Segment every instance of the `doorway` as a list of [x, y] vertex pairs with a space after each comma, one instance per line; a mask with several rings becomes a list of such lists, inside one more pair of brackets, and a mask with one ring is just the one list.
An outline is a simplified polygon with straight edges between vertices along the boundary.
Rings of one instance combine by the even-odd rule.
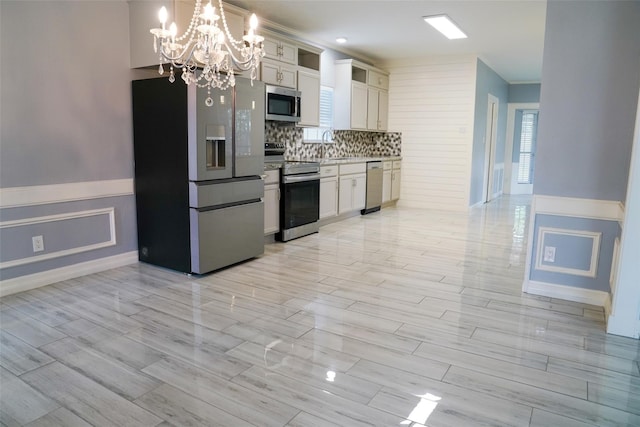
[[495, 155], [497, 135], [499, 100], [494, 95], [488, 94], [487, 120], [485, 140], [485, 155], [484, 170], [483, 193], [482, 202], [486, 203], [499, 196], [502, 191], [502, 173], [496, 174], [495, 167]]
[[509, 104], [508, 109], [507, 132], [507, 141], [505, 153], [505, 171], [504, 192], [510, 194], [533, 194], [534, 174], [539, 110], [539, 103], [527, 103], [525, 104]]

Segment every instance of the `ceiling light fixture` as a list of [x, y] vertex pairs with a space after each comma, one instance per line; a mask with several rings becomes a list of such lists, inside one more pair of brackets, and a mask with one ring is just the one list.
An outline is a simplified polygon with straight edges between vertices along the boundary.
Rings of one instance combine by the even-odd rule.
[[[251, 81], [256, 80], [260, 59], [265, 55], [263, 45], [264, 37], [255, 34], [258, 22], [256, 15], [252, 14], [250, 20], [250, 28], [241, 40], [234, 39], [227, 25], [222, 0], [219, 0], [219, 9], [220, 15], [216, 14], [216, 9], [210, 2], [202, 8], [202, 0], [196, 0], [190, 24], [185, 33], [177, 37], [177, 28], [175, 22], [166, 29], [168, 13], [164, 5], [157, 14], [162, 27], [149, 30], [154, 36], [154, 52], [159, 53], [160, 65], [158, 70], [160, 74], [164, 74], [163, 63], [168, 62], [170, 66], [169, 82], [175, 82], [174, 67], [182, 70], [181, 77], [187, 85], [194, 84], [200, 87], [206, 87], [208, 95], [204, 103], [209, 106], [213, 105], [210, 88], [218, 88], [223, 90], [235, 85], [234, 70], [250, 71]], [[221, 17], [222, 27], [217, 24]]]
[[449, 39], [460, 39], [467, 38], [467, 36], [445, 13], [440, 15], [426, 16], [422, 17], [425, 21], [448, 38]]
[[336, 37], [336, 42], [340, 44], [343, 44], [347, 42], [347, 38], [343, 37], [338, 37], [337, 39]]

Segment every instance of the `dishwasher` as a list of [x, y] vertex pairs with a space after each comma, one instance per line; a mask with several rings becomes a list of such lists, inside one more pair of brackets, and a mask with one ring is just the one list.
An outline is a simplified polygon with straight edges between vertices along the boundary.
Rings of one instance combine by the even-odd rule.
[[367, 162], [366, 185], [366, 196], [365, 209], [361, 210], [361, 214], [363, 215], [374, 212], [379, 211], [381, 207], [382, 199], [383, 175], [383, 170], [382, 161], [372, 161]]

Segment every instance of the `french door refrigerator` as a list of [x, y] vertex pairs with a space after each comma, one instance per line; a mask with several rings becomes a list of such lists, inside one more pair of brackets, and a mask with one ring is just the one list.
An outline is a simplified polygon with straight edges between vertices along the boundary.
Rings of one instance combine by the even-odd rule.
[[210, 90], [214, 105], [210, 107], [204, 103], [208, 95], [206, 89], [178, 82], [170, 83], [166, 77], [132, 81], [135, 182], [139, 260], [145, 262], [188, 273], [204, 274], [262, 254], [264, 250], [264, 228], [263, 183], [265, 95], [263, 83], [236, 77], [235, 87], [224, 90]]

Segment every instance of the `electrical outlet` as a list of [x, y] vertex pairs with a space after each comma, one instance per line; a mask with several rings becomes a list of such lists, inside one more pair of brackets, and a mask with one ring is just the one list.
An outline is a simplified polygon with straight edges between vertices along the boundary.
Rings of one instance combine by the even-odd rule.
[[544, 262], [551, 262], [551, 263], [555, 262], [555, 259], [556, 247], [546, 246], [544, 248], [544, 256], [543, 258]]
[[44, 247], [43, 236], [41, 235], [39, 236], [33, 236], [32, 239], [33, 252], [39, 252], [44, 251]]

